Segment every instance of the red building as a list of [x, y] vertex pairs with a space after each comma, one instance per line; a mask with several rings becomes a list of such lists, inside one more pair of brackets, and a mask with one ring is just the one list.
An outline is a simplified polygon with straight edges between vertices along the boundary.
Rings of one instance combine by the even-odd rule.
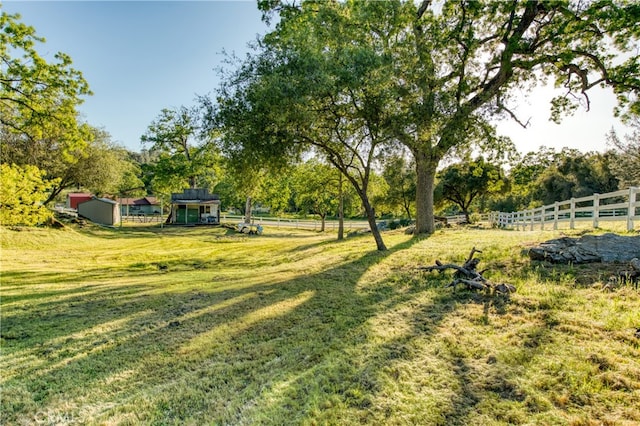
[[73, 209], [77, 210], [79, 203], [91, 200], [93, 197], [93, 195], [89, 193], [69, 193], [67, 196], [67, 208]]

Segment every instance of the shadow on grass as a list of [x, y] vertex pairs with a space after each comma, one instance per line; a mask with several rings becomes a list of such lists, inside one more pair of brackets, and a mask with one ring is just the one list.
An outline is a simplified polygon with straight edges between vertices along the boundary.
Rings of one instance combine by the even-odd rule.
[[[128, 284], [106, 279], [94, 285], [42, 295], [42, 302], [3, 312], [2, 422], [7, 424], [65, 417], [79, 423], [155, 423], [159, 424], [206, 423], [220, 424], [327, 423], [372, 423], [405, 419], [419, 423], [430, 409], [434, 424], [462, 424], [479, 399], [466, 361], [453, 345], [442, 362], [449, 370], [459, 392], [453, 396], [448, 392], [442, 405], [433, 407], [426, 396], [416, 400], [425, 405], [406, 413], [375, 403], [391, 387], [403, 385], [402, 375], [386, 368], [417, 356], [413, 349], [422, 341], [433, 339], [443, 321], [465, 303], [484, 304], [484, 309], [505, 309], [484, 300], [444, 290], [431, 299], [421, 303], [407, 319], [411, 332], [377, 342], [369, 322], [411, 300], [426, 289], [416, 284], [398, 288], [383, 283], [371, 291], [358, 291], [358, 285], [367, 269], [422, 240], [413, 238], [384, 252], [372, 252], [312, 275], [302, 272], [292, 280], [221, 289], [201, 282], [176, 290], [166, 287], [145, 285], [138, 280]], [[544, 341], [544, 330], [531, 331], [531, 341]]]

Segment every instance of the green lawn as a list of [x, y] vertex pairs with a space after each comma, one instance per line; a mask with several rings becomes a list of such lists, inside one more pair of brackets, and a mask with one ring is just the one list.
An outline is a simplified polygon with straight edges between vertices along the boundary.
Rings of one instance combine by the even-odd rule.
[[[223, 228], [129, 228], [110, 230], [91, 227], [57, 230], [1, 228], [1, 424], [294, 424], [483, 425], [504, 424], [631, 425], [640, 423], [640, 340], [633, 335], [640, 322], [640, 291], [626, 286], [610, 292], [600, 290], [610, 272], [592, 267], [557, 267], [530, 263], [523, 253], [530, 244], [557, 236], [554, 232], [448, 229], [422, 240], [394, 231], [383, 234], [389, 251], [378, 253], [370, 235], [337, 242], [332, 234], [266, 229], [264, 236], [235, 235]], [[513, 283], [519, 291], [507, 298], [445, 287], [451, 275], [416, 271], [416, 267], [436, 261], [462, 263], [473, 246], [483, 250], [481, 268], [492, 268], [485, 275], [493, 281]]]

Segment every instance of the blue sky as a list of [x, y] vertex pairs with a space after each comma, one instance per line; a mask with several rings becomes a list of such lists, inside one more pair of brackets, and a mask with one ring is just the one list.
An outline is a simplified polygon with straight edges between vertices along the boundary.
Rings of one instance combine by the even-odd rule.
[[102, 127], [112, 135], [113, 140], [134, 151], [141, 150], [140, 137], [163, 108], [194, 104], [194, 97], [212, 92], [218, 85], [218, 75], [215, 69], [221, 65], [224, 51], [243, 54], [248, 51], [247, 44], [255, 39], [258, 33], [264, 34], [269, 28], [262, 21], [254, 1], [125, 2], [61, 1], [4, 1], [1, 8], [7, 13], [21, 13], [23, 22], [34, 27], [38, 35], [45, 37], [46, 42], [37, 49], [48, 60], [53, 60], [54, 53], [61, 51], [70, 55], [74, 67], [82, 72], [94, 95], [87, 98], [80, 108], [85, 120], [95, 126]]
[[[37, 34], [46, 38], [46, 43], [38, 49], [50, 61], [59, 50], [70, 55], [76, 69], [81, 70], [94, 93], [80, 108], [85, 120], [95, 126], [102, 127], [112, 135], [113, 140], [134, 151], [141, 150], [140, 137], [163, 108], [193, 105], [196, 96], [213, 92], [220, 82], [215, 69], [223, 63], [223, 51], [244, 55], [249, 50], [247, 45], [270, 29], [262, 21], [254, 0], [222, 1], [139, 1], [4, 1], [1, 8], [8, 13], [20, 13], [24, 23], [35, 27]], [[513, 122], [500, 123], [499, 132], [512, 138], [521, 152], [536, 150], [543, 145], [558, 149], [568, 147], [586, 151], [602, 151], [606, 150], [605, 135], [613, 126], [621, 136], [629, 131], [611, 114], [616, 101], [610, 91], [600, 89], [591, 95], [591, 111], [578, 111], [574, 117], [566, 118], [560, 126], [549, 122], [549, 103], [553, 89], [543, 88], [522, 97], [517, 111], [523, 121], [530, 120], [530, 128], [523, 129]]]

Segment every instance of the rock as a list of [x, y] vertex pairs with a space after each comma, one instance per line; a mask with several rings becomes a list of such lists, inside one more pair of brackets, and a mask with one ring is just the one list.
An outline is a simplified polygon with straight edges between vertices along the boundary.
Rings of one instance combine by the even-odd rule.
[[640, 257], [640, 236], [622, 236], [609, 233], [602, 235], [586, 235], [580, 238], [563, 237], [545, 242], [529, 250], [529, 257], [533, 260], [542, 260], [554, 263], [580, 263], [603, 262], [628, 262], [635, 258]]

